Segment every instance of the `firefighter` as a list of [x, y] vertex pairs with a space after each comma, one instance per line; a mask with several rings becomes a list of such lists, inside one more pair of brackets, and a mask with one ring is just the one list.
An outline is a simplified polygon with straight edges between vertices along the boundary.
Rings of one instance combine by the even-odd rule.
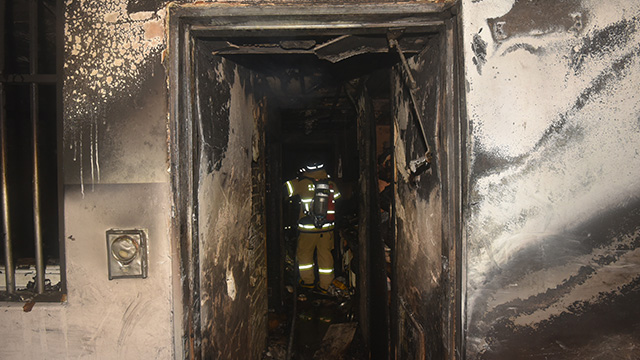
[[301, 169], [300, 177], [285, 182], [285, 192], [290, 197], [298, 195], [301, 201], [298, 219], [298, 234], [297, 255], [300, 278], [300, 285], [304, 288], [315, 288], [314, 250], [317, 254], [317, 269], [319, 276], [317, 287], [321, 293], [326, 293], [334, 278], [334, 271], [332, 251], [334, 247], [335, 201], [340, 198], [340, 193], [335, 183], [331, 180], [322, 163], [314, 162]]

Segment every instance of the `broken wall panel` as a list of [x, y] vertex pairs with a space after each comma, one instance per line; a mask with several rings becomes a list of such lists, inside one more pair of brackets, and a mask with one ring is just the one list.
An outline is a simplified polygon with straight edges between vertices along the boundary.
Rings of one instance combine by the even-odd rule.
[[[396, 221], [397, 283], [399, 302], [399, 319], [403, 319], [399, 333], [398, 345], [403, 356], [414, 358], [426, 350], [427, 358], [440, 358], [444, 356], [443, 314], [446, 309], [444, 299], [447, 284], [442, 274], [442, 224], [443, 212], [442, 181], [438, 137], [438, 122], [442, 120], [438, 115], [441, 80], [440, 71], [442, 65], [438, 40], [432, 39], [422, 53], [409, 59], [409, 68], [418, 88], [412, 89], [404, 67], [400, 64], [394, 68], [394, 96], [396, 180], [397, 184], [395, 198]], [[433, 163], [428, 170], [416, 176], [409, 169], [409, 162], [424, 156], [427, 150], [416, 116], [416, 111], [420, 112], [429, 146], [434, 153]], [[419, 331], [412, 325], [416, 323], [422, 327]], [[410, 91], [414, 91], [415, 108]], [[425, 339], [416, 339], [420, 333]]]
[[636, 179], [640, 169], [640, 103], [637, 86], [640, 79], [639, 21], [640, 5], [631, 1], [612, 4], [584, 0], [563, 2], [547, 1], [504, 1], [497, 3], [463, 1], [465, 61], [467, 72], [467, 110], [470, 123], [468, 212], [466, 216], [467, 268], [466, 332], [465, 337], [466, 357], [470, 359], [500, 359], [513, 357], [568, 359], [597, 358], [637, 358], [640, 323], [637, 304], [640, 298], [638, 269], [640, 265], [640, 185]]

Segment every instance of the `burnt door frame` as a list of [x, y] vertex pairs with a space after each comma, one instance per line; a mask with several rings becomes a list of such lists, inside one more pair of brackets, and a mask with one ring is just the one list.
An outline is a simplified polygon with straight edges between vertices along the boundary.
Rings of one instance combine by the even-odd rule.
[[[194, 102], [192, 56], [194, 39], [206, 37], [237, 36], [249, 34], [256, 36], [290, 35], [296, 33], [327, 35], [333, 34], [385, 32], [394, 29], [420, 28], [444, 35], [452, 42], [452, 53], [447, 57], [452, 79], [449, 85], [453, 98], [447, 101], [448, 112], [460, 142], [452, 148], [456, 171], [462, 174], [462, 132], [467, 126], [458, 109], [462, 109], [460, 93], [460, 60], [456, 53], [461, 54], [455, 32], [458, 20], [456, 4], [428, 3], [418, 4], [312, 5], [235, 6], [205, 3], [180, 5], [172, 3], [168, 7], [169, 24], [167, 57], [169, 101], [170, 164], [173, 199], [171, 233], [173, 262], [173, 287], [175, 347], [175, 356], [182, 358], [201, 358], [200, 300], [198, 255], [197, 200], [195, 143]], [[448, 311], [454, 319], [448, 331], [455, 343], [451, 358], [461, 353], [462, 336], [461, 275], [463, 270], [459, 235], [455, 237], [455, 267], [450, 291], [455, 294]], [[461, 233], [461, 206], [450, 209], [450, 229], [457, 234]], [[456, 199], [462, 200], [462, 182], [450, 190]]]
[[[440, 64], [437, 71], [439, 79], [436, 83], [438, 89], [432, 97], [436, 103], [430, 116], [424, 116], [420, 96], [420, 90], [415, 81], [419, 74], [414, 73], [407, 63], [395, 65], [400, 69], [395, 76], [401, 77], [400, 86], [406, 89], [409, 99], [409, 127], [415, 127], [420, 142], [433, 152], [434, 162], [440, 174], [441, 202], [442, 219], [440, 224], [441, 236], [441, 280], [445, 288], [440, 298], [442, 306], [442, 327], [440, 331], [444, 358], [449, 359], [465, 359], [464, 344], [465, 335], [464, 318], [464, 304], [466, 273], [465, 253], [466, 249], [463, 239], [463, 215], [466, 211], [467, 202], [468, 161], [466, 153], [466, 139], [469, 132], [464, 103], [463, 47], [460, 38], [461, 19], [457, 15], [445, 21], [444, 26], [437, 36], [438, 60]], [[398, 346], [402, 340], [400, 334], [400, 317], [424, 331], [424, 324], [416, 322], [412, 316], [412, 311], [399, 295], [397, 279], [392, 278], [391, 331], [392, 344]], [[398, 222], [396, 216], [392, 216], [393, 226], [396, 230], [392, 250], [393, 275], [398, 273], [395, 267], [398, 261]], [[426, 349], [431, 343], [426, 344], [427, 337], [423, 337], [425, 342], [416, 346], [422, 349], [422, 356], [427, 356]], [[393, 203], [392, 213], [396, 214], [397, 197]], [[425, 126], [434, 128], [428, 136], [425, 132]], [[397, 193], [398, 178], [394, 184]], [[434, 136], [429, 142], [424, 138]], [[453, 14], [457, 14], [458, 9], [454, 8]], [[426, 123], [430, 117], [433, 123]], [[397, 141], [395, 131], [393, 142]], [[394, 158], [394, 168], [398, 164]]]

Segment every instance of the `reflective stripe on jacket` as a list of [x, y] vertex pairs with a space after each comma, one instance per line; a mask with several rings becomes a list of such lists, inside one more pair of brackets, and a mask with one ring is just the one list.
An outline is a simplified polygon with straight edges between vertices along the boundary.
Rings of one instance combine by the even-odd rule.
[[330, 190], [332, 194], [332, 199], [329, 207], [328, 218], [330, 221], [326, 223], [320, 228], [316, 228], [312, 221], [303, 220], [311, 209], [312, 202], [315, 195], [315, 186], [313, 180], [327, 179], [328, 175], [324, 169], [313, 171], [306, 171], [301, 178], [287, 181], [285, 185], [289, 198], [296, 195], [300, 196], [301, 203], [298, 220], [298, 229], [303, 232], [326, 232], [334, 229], [335, 209], [335, 200], [339, 199], [341, 195], [334, 181], [329, 180]]

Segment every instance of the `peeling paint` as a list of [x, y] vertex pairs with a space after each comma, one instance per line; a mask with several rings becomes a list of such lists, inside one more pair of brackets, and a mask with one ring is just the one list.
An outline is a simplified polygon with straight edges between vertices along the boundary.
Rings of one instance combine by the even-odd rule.
[[[72, 126], [82, 120], [78, 117], [90, 115], [98, 107], [107, 105], [115, 97], [121, 96], [134, 89], [140, 82], [140, 68], [150, 56], [157, 55], [164, 47], [165, 43], [163, 25], [165, 14], [164, 8], [154, 12], [127, 13], [126, 1], [112, 1], [93, 4], [88, 2], [68, 4], [66, 8], [65, 39], [65, 70], [67, 74], [64, 87], [76, 91], [75, 95], [68, 94], [65, 98], [67, 109], [66, 126]], [[111, 83], [106, 83], [101, 79], [106, 76], [111, 76]]]
[[93, 3], [82, 1], [67, 1], [65, 17], [65, 59], [64, 68], [66, 76], [64, 82], [64, 136], [66, 144], [83, 143], [86, 145], [74, 151], [87, 152], [85, 159], [90, 160], [85, 164], [81, 159], [78, 165], [80, 181], [84, 189], [85, 176], [90, 175], [92, 185], [100, 182], [100, 161], [99, 140], [113, 109], [113, 105], [126, 99], [139, 90], [139, 86], [144, 82], [144, 71], [154, 66], [149, 60], [159, 55], [165, 46], [164, 27], [165, 9], [128, 13], [126, 1], [116, 1]]
[[495, 41], [502, 41], [512, 37], [525, 36], [536, 36], [565, 31], [574, 32], [581, 32], [587, 17], [580, 5], [580, 0], [566, 0], [562, 1], [550, 0], [526, 1], [528, 0], [516, 0], [509, 12], [502, 16], [495, 18], [488, 18], [487, 22], [490, 28]]
[[229, 269], [227, 270], [226, 281], [227, 294], [231, 299], [232, 301], [235, 300], [237, 292], [235, 282], [233, 275], [233, 272]]

